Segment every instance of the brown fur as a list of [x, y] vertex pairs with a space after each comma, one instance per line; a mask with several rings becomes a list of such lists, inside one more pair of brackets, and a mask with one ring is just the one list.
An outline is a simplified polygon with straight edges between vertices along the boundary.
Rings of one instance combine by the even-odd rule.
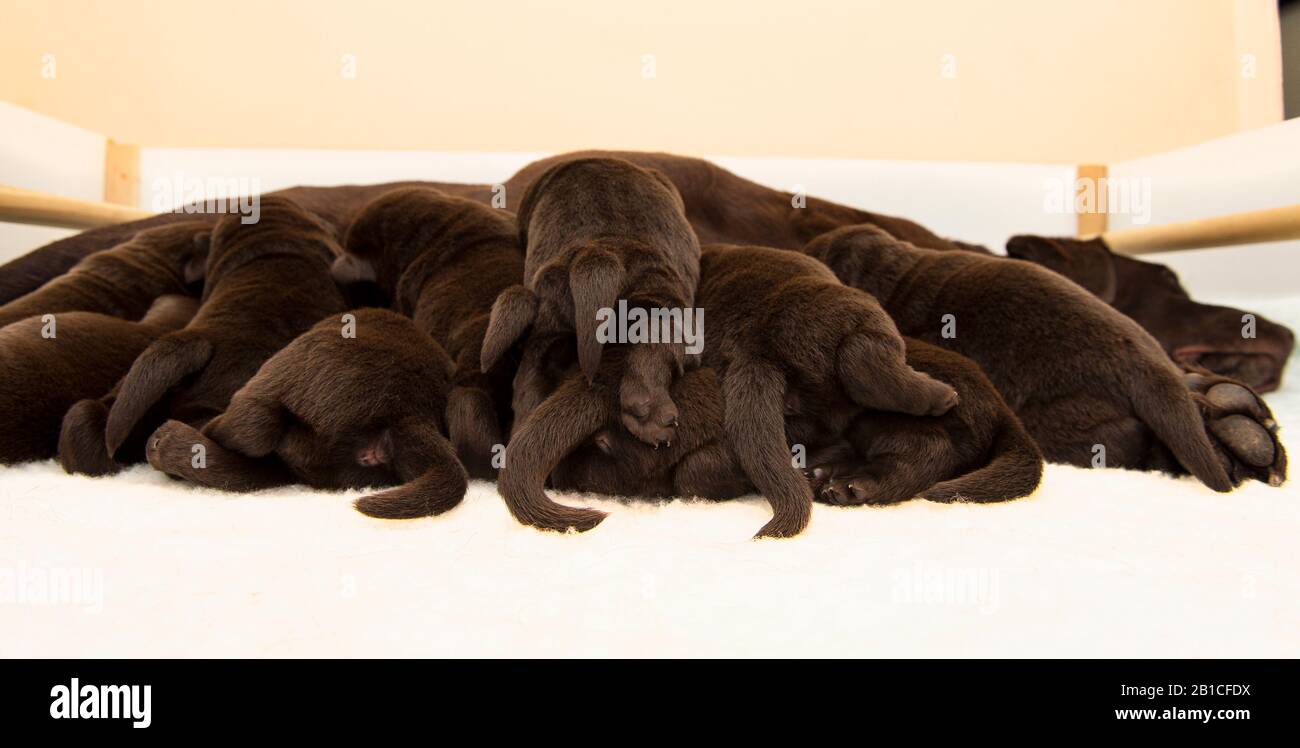
[[792, 462], [786, 435], [811, 451], [837, 440], [849, 422], [864, 408], [933, 416], [948, 412], [958, 400], [955, 389], [913, 369], [906, 364], [904, 344], [893, 323], [870, 296], [844, 285], [817, 260], [784, 250], [726, 245], [705, 245], [701, 259], [702, 279], [697, 301], [706, 314], [704, 364], [718, 370], [725, 403], [725, 427], [728, 440], [750, 479], [771, 502], [775, 516], [760, 532], [760, 536], [790, 536], [802, 531], [810, 516], [812, 493]]
[[1115, 254], [1101, 239], [1084, 240], [1016, 235], [1009, 240], [1006, 248], [1009, 256], [1043, 265], [1074, 281], [1138, 323], [1159, 341], [1168, 355], [1180, 363], [1200, 366], [1236, 379], [1258, 392], [1271, 392], [1280, 386], [1282, 373], [1294, 347], [1294, 334], [1286, 327], [1255, 314], [1255, 338], [1243, 337], [1246, 312], [1235, 308], [1205, 304], [1192, 300], [1173, 271], [1164, 265]]
[[[1107, 466], [1189, 472], [1216, 491], [1229, 491], [1238, 468], [1223, 464], [1211, 441], [1179, 368], [1164, 353], [1157, 342], [1138, 325], [1066, 279], [1034, 264], [973, 254], [946, 254], [907, 245], [872, 227], [853, 227], [829, 233], [809, 244], [807, 252], [828, 265], [842, 281], [876, 296], [903, 333], [956, 351], [976, 361], [1024, 423], [1048, 460], [1087, 466], [1094, 462], [1096, 444], [1104, 447]], [[1253, 474], [1268, 481], [1277, 480], [1276, 465]], [[955, 337], [944, 337], [945, 314], [956, 324]]]
[[[614, 309], [621, 298], [632, 308], [684, 309], [691, 306], [699, 279], [699, 244], [685, 217], [680, 195], [662, 175], [617, 159], [589, 158], [560, 162], [538, 176], [523, 195], [519, 212], [520, 244], [526, 247], [524, 285], [503, 292], [494, 305], [481, 356], [485, 370], [527, 333], [529, 338], [515, 381], [515, 419], [525, 418], [538, 396], [528, 385], [542, 365], [539, 352], [549, 347], [556, 336], [576, 333], [578, 360], [589, 381], [595, 377], [604, 347], [597, 337], [598, 309]], [[684, 345], [679, 342], [642, 343], [633, 344], [619, 392], [624, 424], [635, 436], [651, 444], [671, 441], [678, 415], [667, 391], [684, 366]]]
[[[402, 484], [396, 488], [357, 500], [358, 510], [377, 517], [400, 518], [439, 514], [457, 505], [464, 496], [468, 479], [444, 434], [443, 417], [453, 364], [438, 344], [406, 318], [381, 308], [355, 311], [355, 337], [344, 337], [342, 319], [326, 318], [277, 353], [231, 398], [229, 408], [199, 431], [175, 420], [166, 424], [149, 440], [149, 463], [166, 473], [225, 490], [248, 490], [294, 481], [321, 488], [347, 488]], [[205, 445], [207, 465], [194, 466], [193, 444]]]
[[0, 327], [28, 317], [72, 311], [96, 312], [129, 320], [139, 320], [158, 296], [173, 294], [185, 295], [197, 290], [194, 286], [202, 280], [211, 227], [203, 223], [190, 221], [141, 231], [130, 240], [108, 250], [86, 257], [66, 273], [53, 279], [39, 288], [0, 307]]
[[863, 412], [849, 425], [842, 442], [812, 458], [808, 472], [819, 500], [842, 505], [891, 503], [919, 496], [936, 501], [995, 502], [1031, 495], [1041, 480], [1043, 458], [1029, 434], [976, 364], [965, 357], [912, 338], [905, 338], [908, 365], [956, 387], [961, 399], [956, 406], [941, 417], [920, 417], [877, 411]]
[[688, 370], [671, 385], [670, 395], [683, 409], [684, 417], [671, 444], [652, 447], [630, 435], [623, 426], [619, 403], [620, 386], [630, 353], [630, 346], [618, 346], [607, 352], [590, 384], [571, 353], [569, 370], [558, 378], [558, 384], [517, 427], [510, 442], [497, 488], [514, 517], [525, 524], [546, 530], [590, 530], [605, 518], [604, 512], [558, 504], [545, 494], [547, 476], [552, 476], [557, 487], [622, 495], [660, 497], [686, 495], [732, 498], [753, 490], [723, 443], [721, 395], [712, 369]]
[[[564, 160], [591, 156], [619, 158], [660, 172], [675, 184], [685, 203], [687, 216], [701, 241], [760, 245], [795, 250], [822, 233], [851, 225], [870, 224], [918, 247], [988, 253], [982, 246], [940, 237], [914, 222], [808, 197], [802, 209], [793, 206], [791, 194], [754, 183], [704, 160], [661, 153], [614, 151], [581, 151], [543, 159], [526, 166], [504, 183], [507, 207], [515, 209], [528, 184], [549, 167]], [[1276, 388], [1294, 339], [1289, 330], [1259, 317], [1258, 338], [1246, 341], [1232, 331], [1240, 329], [1240, 310], [1197, 303], [1187, 298], [1165, 265], [1116, 256], [1106, 248], [1102, 270], [1112, 276], [1114, 292], [1102, 292], [1102, 298], [1137, 321], [1179, 361], [1207, 366], [1265, 392]], [[47, 245], [0, 267], [0, 303], [11, 300], [66, 271], [81, 258], [127, 240], [142, 228], [188, 218], [180, 214], [162, 214], [144, 220], [95, 229]], [[420, 185], [487, 203], [495, 194], [489, 185], [408, 182], [366, 186], [297, 187], [271, 194], [290, 196], [344, 232], [353, 215], [368, 199], [398, 187]], [[1054, 259], [1055, 250], [1019, 250], [1014, 239], [1007, 249], [1012, 256], [1047, 265], [1097, 293], [1088, 280], [1097, 276], [1097, 269], [1082, 267], [1072, 259]], [[1071, 246], [1071, 240], [1019, 237], [1028, 240]], [[196, 216], [214, 222], [216, 216]]]
[[336, 279], [342, 282], [372, 279], [395, 310], [413, 319], [416, 326], [442, 345], [455, 363], [452, 388], [447, 399], [448, 432], [456, 451], [473, 477], [494, 480], [493, 451], [508, 432], [513, 361], [503, 355], [484, 373], [479, 360], [493, 304], [501, 292], [522, 282], [524, 261], [513, 214], [423, 187], [392, 191], [370, 202], [350, 226], [345, 253], [334, 265]]
[[0, 463], [8, 464], [54, 457], [58, 449], [60, 425], [66, 411], [77, 401], [102, 395], [124, 374], [138, 354], [159, 336], [184, 325], [198, 305], [192, 298], [166, 296], [158, 298], [140, 322], [134, 322], [94, 312], [75, 311], [52, 315], [53, 337], [42, 337], [48, 322], [41, 317], [28, 318], [0, 329], [0, 427]]
[[[558, 490], [641, 498], [695, 497], [716, 500], [732, 499], [755, 491], [727, 437], [721, 386], [713, 368], [703, 367], [686, 372], [672, 387], [672, 396], [681, 408], [681, 424], [673, 444], [654, 449], [627, 434], [618, 420], [617, 385], [625, 351], [612, 351], [590, 387], [576, 365], [526, 421], [511, 442], [499, 489], [514, 514], [523, 522], [549, 530], [590, 529], [603, 519], [604, 513], [560, 505], [545, 495], [546, 479]], [[821, 453], [828, 459], [807, 471], [821, 499], [833, 503], [874, 503], [903, 500], [918, 495], [937, 501], [1003, 501], [1030, 494], [1038, 484], [1043, 463], [1034, 443], [975, 364], [962, 356], [907, 339], [908, 363], [954, 383], [961, 395], [958, 405], [941, 417], [914, 417], [876, 411], [864, 411], [840, 440]], [[873, 476], [879, 482], [868, 496], [860, 479]], [[895, 454], [895, 449], [915, 451], [906, 455]]]
[[339, 249], [328, 227], [289, 200], [263, 197], [260, 218], [256, 224], [242, 224], [240, 215], [229, 215], [214, 228], [201, 309], [188, 326], [159, 339], [139, 356], [124, 379], [107, 418], [105, 437], [109, 455], [114, 455], [146, 416], [165, 399], [168, 416], [185, 423], [201, 424], [224, 410], [230, 398], [274, 353], [321, 318], [343, 311], [345, 303], [328, 270]]

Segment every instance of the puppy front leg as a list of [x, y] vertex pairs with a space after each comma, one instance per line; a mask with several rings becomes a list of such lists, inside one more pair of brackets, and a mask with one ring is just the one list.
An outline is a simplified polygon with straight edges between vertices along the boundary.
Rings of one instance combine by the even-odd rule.
[[291, 484], [294, 480], [282, 463], [275, 459], [253, 459], [227, 449], [209, 437], [180, 421], [170, 420], [158, 428], [148, 439], [146, 445], [146, 459], [154, 468], [171, 476], [224, 491], [245, 492]]
[[793, 466], [785, 438], [784, 422], [785, 376], [769, 363], [751, 359], [733, 361], [724, 377], [724, 425], [734, 454], [754, 486], [767, 498], [773, 509], [773, 518], [759, 530], [756, 537], [790, 537], [802, 531], [810, 519], [812, 500], [811, 488], [802, 473]]
[[461, 502], [467, 489], [468, 477], [450, 442], [439, 433], [435, 424], [426, 420], [408, 419], [391, 428], [383, 438], [392, 452], [392, 465], [405, 484], [382, 492], [361, 497], [354, 504], [357, 510], [369, 516], [390, 519], [400, 519], [436, 515], [446, 512]]

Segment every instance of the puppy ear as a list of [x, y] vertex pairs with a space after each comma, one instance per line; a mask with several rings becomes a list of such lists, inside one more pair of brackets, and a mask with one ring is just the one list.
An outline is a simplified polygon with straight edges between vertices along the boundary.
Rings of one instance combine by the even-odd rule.
[[1116, 276], [1111, 250], [1099, 239], [1079, 240], [1067, 238], [1054, 238], [1026, 235], [1012, 236], [1006, 244], [1007, 256], [1041, 265], [1068, 278], [1108, 303], [1114, 302], [1116, 290]]
[[182, 269], [184, 280], [187, 285], [198, 283], [206, 277], [207, 261], [211, 244], [211, 230], [206, 230], [193, 235], [193, 250], [188, 256]]
[[535, 320], [538, 308], [538, 300], [534, 293], [521, 285], [514, 285], [502, 291], [493, 304], [487, 329], [480, 354], [480, 368], [483, 373], [490, 371], [500, 357], [518, 340], [526, 333]]
[[371, 262], [351, 254], [342, 254], [335, 259], [331, 267], [331, 273], [335, 281], [342, 287], [364, 282], [374, 282], [376, 278], [376, 272]]
[[574, 304], [574, 322], [577, 335], [577, 346], [580, 365], [589, 384], [593, 381], [599, 367], [604, 344], [596, 337], [600, 322], [597, 315], [601, 309], [613, 309], [623, 286], [625, 275], [621, 261], [613, 253], [597, 248], [589, 248], [578, 253], [570, 269], [570, 286]]

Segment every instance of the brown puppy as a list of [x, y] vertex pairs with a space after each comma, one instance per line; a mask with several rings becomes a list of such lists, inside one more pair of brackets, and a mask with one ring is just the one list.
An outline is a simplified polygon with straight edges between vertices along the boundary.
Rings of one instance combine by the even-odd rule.
[[[556, 504], [544, 492], [548, 475], [554, 489], [643, 498], [696, 497], [725, 501], [755, 491], [726, 436], [722, 391], [714, 369], [703, 367], [687, 372], [674, 383], [671, 393], [681, 410], [681, 424], [673, 444], [655, 449], [633, 438], [620, 425], [617, 406], [617, 384], [625, 350], [614, 349], [607, 358], [591, 387], [576, 366], [515, 434], [498, 488], [517, 519], [545, 529], [590, 529], [604, 517], [603, 513]], [[896, 502], [919, 494], [934, 501], [1003, 501], [1030, 494], [1039, 482], [1042, 461], [1033, 442], [972, 361], [914, 340], [908, 340], [908, 361], [918, 368], [950, 378], [960, 391], [961, 402], [942, 417], [909, 417], [875, 411], [862, 413], [852, 426], [856, 445], [846, 437], [822, 454], [831, 459], [807, 471], [823, 501], [840, 504]]]
[[[860, 210], [807, 196], [797, 208], [793, 195], [749, 181], [702, 159], [659, 153], [615, 151], [580, 151], [529, 163], [502, 185], [508, 208], [516, 209], [527, 186], [545, 170], [562, 161], [586, 157], [618, 158], [661, 172], [677, 187], [684, 201], [688, 219], [702, 241], [760, 245], [797, 250], [821, 233], [847, 226], [871, 223], [900, 239], [920, 247], [988, 253], [984, 247], [938, 236], [911, 220]], [[1107, 250], [1105, 254], [1114, 259], [1114, 299], [1105, 300], [1140, 323], [1171, 353], [1178, 352], [1180, 360], [1197, 362], [1269, 392], [1287, 358], [1278, 354], [1292, 345], [1290, 332], [1259, 317], [1258, 336], [1246, 343], [1233, 338], [1225, 308], [1185, 300], [1174, 276], [1170, 284], [1167, 266], [1114, 255]], [[0, 304], [14, 298], [67, 270], [81, 258], [126, 240], [142, 228], [187, 218], [181, 214], [165, 214], [129, 223], [98, 228], [52, 243], [0, 266]], [[273, 193], [290, 197], [335, 225], [342, 234], [355, 212], [373, 196], [404, 186], [425, 186], [485, 203], [503, 193], [488, 185], [407, 182], [365, 186], [297, 187]], [[1029, 251], [1022, 255], [1009, 244], [1011, 255], [1051, 266], [1055, 263]], [[1066, 276], [1095, 292], [1086, 279], [1067, 271]], [[1035, 241], [1069, 242], [1030, 236]], [[214, 222], [215, 216], [195, 216]]]
[[[1138, 325], [1065, 278], [1033, 264], [969, 253], [942, 253], [905, 244], [873, 227], [851, 227], [826, 234], [808, 245], [807, 253], [827, 264], [842, 281], [876, 296], [903, 333], [958, 352], [976, 361], [1029, 430], [1048, 460], [1087, 466], [1099, 461], [1109, 466], [1189, 472], [1216, 491], [1230, 491], [1236, 476], [1246, 474], [1276, 484], [1285, 477], [1285, 454], [1263, 424], [1251, 423], [1243, 439], [1217, 439], [1229, 448], [1216, 450], [1181, 371], [1164, 353], [1157, 342]], [[1260, 414], [1267, 411], [1250, 392], [1234, 384], [1242, 401], [1249, 401]], [[1270, 444], [1265, 465], [1261, 442]]]
[[753, 490], [723, 441], [721, 396], [712, 369], [696, 368], [675, 379], [669, 393], [682, 409], [684, 417], [671, 444], [654, 448], [627, 434], [621, 420], [619, 392], [632, 347], [616, 345], [605, 354], [595, 377], [589, 382], [577, 364], [575, 351], [568, 371], [559, 377], [558, 385], [524, 420], [517, 422], [498, 481], [498, 490], [513, 515], [522, 523], [546, 530], [590, 530], [607, 516], [600, 511], [557, 504], [545, 494], [547, 476], [554, 478], [556, 487], [623, 495], [664, 497], [681, 495], [733, 498]]
[[389, 301], [393, 309], [413, 319], [417, 327], [439, 342], [456, 364], [447, 401], [448, 432], [456, 451], [473, 477], [494, 480], [493, 448], [505, 441], [502, 435], [509, 424], [498, 414], [510, 414], [511, 362], [504, 355], [484, 372], [479, 359], [493, 304], [501, 292], [522, 282], [524, 259], [519, 247], [517, 226], [513, 214], [426, 188], [408, 188], [390, 192], [369, 203], [352, 223], [346, 239], [346, 253], [334, 263], [334, 278], [344, 284], [373, 280]]
[[[296, 480], [318, 488], [345, 488], [405, 484], [358, 500], [357, 509], [374, 517], [401, 518], [440, 514], [462, 501], [468, 479], [444, 433], [443, 421], [452, 363], [440, 346], [405, 317], [386, 310], [364, 309], [352, 313], [354, 328], [337, 318], [324, 319], [267, 361], [253, 378], [231, 398], [229, 408], [199, 431], [176, 420], [165, 424], [150, 438], [147, 453], [150, 464], [166, 473], [225, 490], [253, 490]], [[194, 462], [195, 445], [202, 445], [203, 461]]]
[[28, 317], [72, 311], [96, 312], [131, 320], [139, 319], [158, 296], [173, 294], [187, 295], [203, 277], [211, 227], [201, 222], [188, 221], [142, 231], [130, 240], [111, 249], [87, 257], [65, 274], [57, 277], [35, 290], [0, 307], [0, 327]]
[[908, 365], [956, 387], [961, 399], [955, 408], [940, 417], [918, 417], [878, 411], [863, 412], [851, 423], [840, 444], [810, 457], [808, 475], [818, 499], [837, 505], [893, 503], [919, 495], [931, 500], [989, 502], [1009, 500], [1031, 494], [1040, 483], [1043, 460], [1037, 445], [979, 367], [968, 358], [912, 338], [905, 338]]
[[[524, 418], [538, 397], [528, 386], [542, 365], [538, 351], [549, 347], [555, 337], [576, 333], [578, 360], [590, 381], [599, 368], [603, 345], [600, 331], [613, 309], [680, 310], [677, 319], [692, 305], [699, 278], [699, 244], [686, 218], [680, 195], [662, 175], [618, 159], [592, 158], [566, 161], [547, 170], [531, 183], [521, 201], [519, 214], [520, 244], [526, 248], [524, 284], [504, 291], [494, 304], [482, 354], [482, 365], [487, 371], [509, 347], [531, 330], [529, 344], [515, 381], [515, 419]], [[636, 436], [651, 445], [671, 441], [677, 420], [676, 408], [667, 392], [673, 380], [683, 371], [685, 352], [680, 330], [655, 329], [647, 341], [635, 341], [619, 390], [624, 425]]]
[[793, 465], [786, 435], [811, 451], [837, 441], [851, 420], [863, 409], [894, 411], [916, 416], [936, 416], [948, 412], [959, 400], [954, 388], [914, 370], [906, 364], [904, 344], [893, 323], [871, 296], [842, 284], [827, 267], [809, 257], [778, 249], [706, 244], [701, 255], [701, 283], [697, 300], [711, 321], [702, 363], [718, 370], [725, 402], [725, 430], [730, 444], [748, 476], [773, 505], [774, 517], [758, 535], [783, 537], [799, 533], [808, 521], [813, 497], [807, 483]]
[[8, 464], [54, 457], [58, 446], [60, 423], [67, 408], [80, 399], [102, 395], [119, 379], [139, 353], [161, 335], [185, 325], [198, 306], [195, 300], [179, 296], [159, 297], [138, 323], [94, 312], [75, 311], [25, 319], [0, 329], [0, 411], [5, 415], [0, 422], [0, 463]]
[[1177, 362], [1203, 367], [1238, 380], [1260, 393], [1278, 389], [1282, 373], [1294, 347], [1294, 334], [1288, 328], [1255, 314], [1249, 324], [1247, 313], [1235, 308], [1205, 304], [1192, 300], [1173, 271], [1161, 264], [1139, 260], [1114, 253], [1101, 239], [1084, 240], [1016, 235], [1006, 245], [1008, 256], [1034, 262], [1066, 276], [1137, 322], [1162, 344], [1167, 354]]
[[202, 306], [189, 325], [158, 340], [139, 356], [122, 382], [107, 419], [105, 437], [108, 455], [114, 455], [147, 415], [164, 400], [170, 418], [199, 425], [224, 410], [230, 398], [274, 353], [323, 317], [344, 311], [344, 300], [330, 273], [330, 265], [340, 250], [330, 231], [321, 221], [287, 199], [263, 197], [257, 224], [242, 224], [240, 214], [227, 215], [213, 231]]
[[[5, 303], [34, 290], [46, 282], [66, 272], [84, 258], [128, 241], [144, 229], [197, 220], [214, 226], [225, 214], [204, 211], [202, 203], [195, 203], [173, 212], [163, 213], [134, 221], [95, 228], [48, 244], [0, 266], [0, 303]], [[394, 189], [416, 186], [434, 187], [441, 191], [488, 203], [493, 197], [491, 186], [463, 184], [406, 181], [371, 185], [299, 186], [271, 192], [263, 196], [289, 199], [333, 227], [338, 236], [343, 236], [353, 217], [369, 200]]]

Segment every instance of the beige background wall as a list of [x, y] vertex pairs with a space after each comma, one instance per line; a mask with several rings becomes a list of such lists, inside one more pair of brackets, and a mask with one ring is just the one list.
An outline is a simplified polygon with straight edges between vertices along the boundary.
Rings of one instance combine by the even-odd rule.
[[59, 0], [0, 1], [0, 98], [127, 142], [158, 146], [296, 147], [527, 151], [607, 146], [718, 154], [1101, 163], [1174, 148], [1279, 120], [1282, 112], [1276, 7], [1270, 0], [1053, 0], [830, 2], [819, 0], [682, 1], [450, 2], [227, 0], [220, 3]]

